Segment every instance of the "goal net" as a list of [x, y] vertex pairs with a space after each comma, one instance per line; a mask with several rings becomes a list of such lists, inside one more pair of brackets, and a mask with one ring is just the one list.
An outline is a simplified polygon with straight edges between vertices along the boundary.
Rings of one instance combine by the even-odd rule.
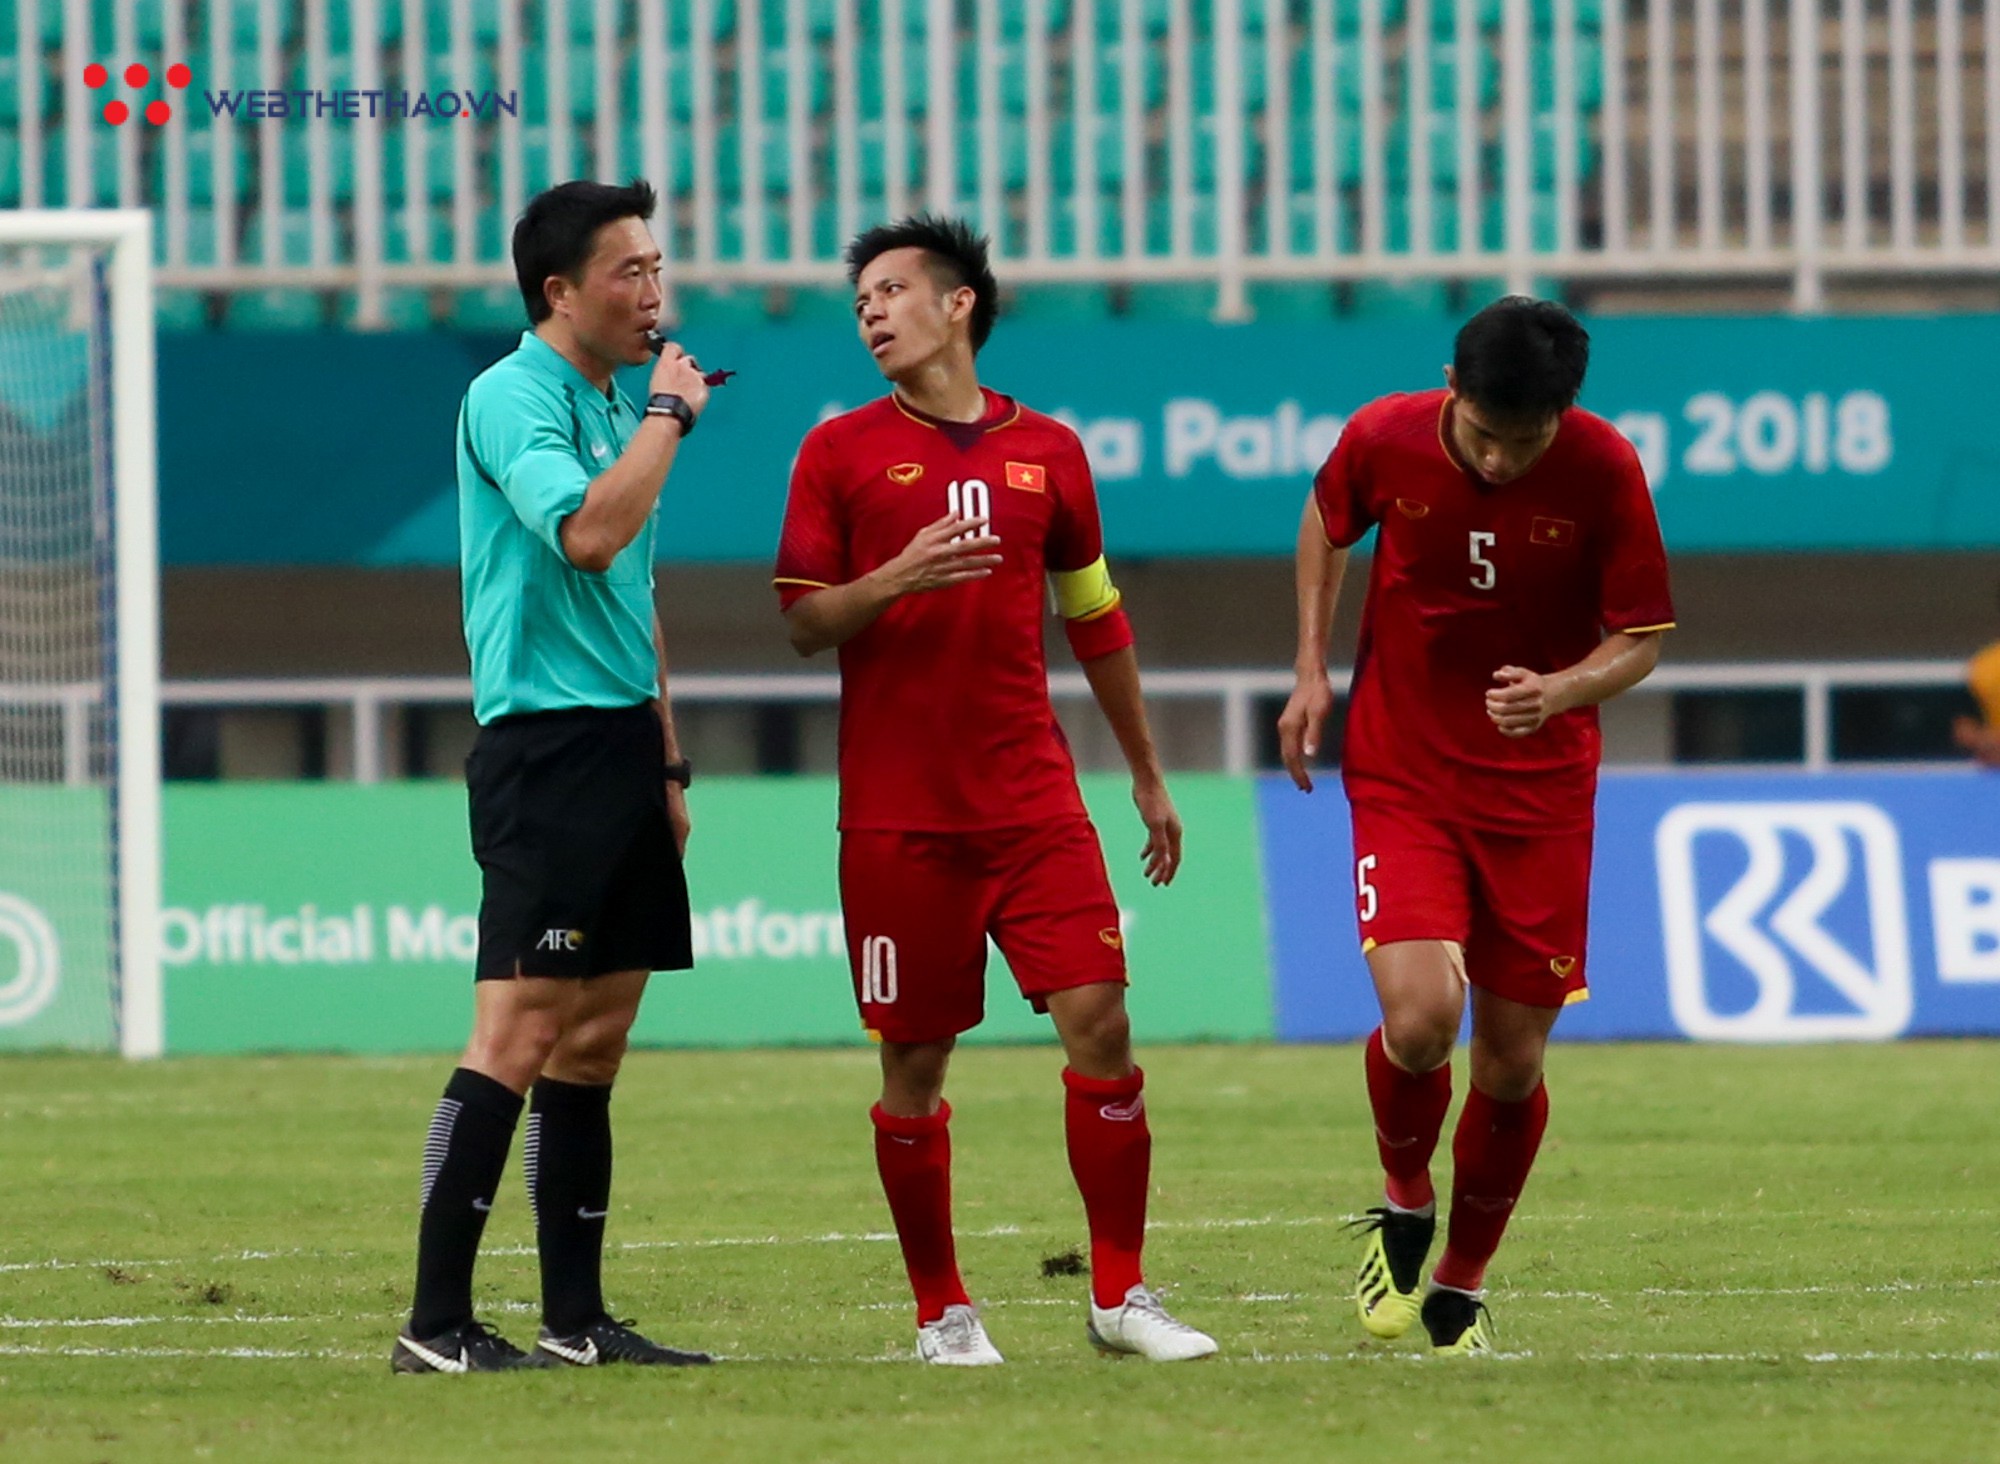
[[159, 730], [153, 354], [149, 218], [141, 212], [25, 212], [0, 214], [0, 1049], [96, 1049], [152, 1056], [163, 1045], [157, 935], [159, 895]]

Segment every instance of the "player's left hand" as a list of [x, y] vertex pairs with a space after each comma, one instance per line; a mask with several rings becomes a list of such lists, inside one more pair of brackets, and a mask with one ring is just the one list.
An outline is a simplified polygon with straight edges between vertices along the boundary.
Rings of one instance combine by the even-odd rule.
[[1501, 735], [1513, 738], [1526, 737], [1539, 730], [1550, 717], [1565, 709], [1559, 702], [1558, 689], [1549, 678], [1521, 667], [1510, 665], [1496, 671], [1493, 678], [1497, 685], [1486, 693], [1485, 704], [1487, 714]]
[[1170, 885], [1178, 870], [1182, 858], [1183, 826], [1164, 782], [1148, 780], [1135, 782], [1133, 795], [1135, 804], [1148, 833], [1147, 842], [1141, 852], [1146, 878], [1155, 887]]
[[669, 823], [676, 845], [677, 852], [683, 856], [691, 831], [691, 818], [687, 808], [685, 788], [677, 782], [669, 782], [666, 786], [666, 803]]

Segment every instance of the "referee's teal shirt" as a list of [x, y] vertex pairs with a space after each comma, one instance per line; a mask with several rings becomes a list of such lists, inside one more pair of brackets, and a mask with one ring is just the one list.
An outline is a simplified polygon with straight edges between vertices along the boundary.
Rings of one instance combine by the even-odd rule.
[[470, 654], [476, 719], [483, 725], [510, 714], [584, 707], [625, 707], [657, 696], [658, 668], [652, 633], [654, 546], [658, 505], [635, 540], [601, 574], [575, 568], [559, 539], [562, 521], [582, 505], [589, 483], [620, 457], [641, 418], [614, 384], [609, 398], [530, 330], [516, 350], [478, 376], [466, 391], [458, 423], [457, 462], [464, 628]]

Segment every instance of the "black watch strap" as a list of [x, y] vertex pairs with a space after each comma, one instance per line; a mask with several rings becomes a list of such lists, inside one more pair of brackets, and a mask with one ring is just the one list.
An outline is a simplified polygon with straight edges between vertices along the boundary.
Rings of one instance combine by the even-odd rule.
[[679, 423], [682, 438], [692, 435], [696, 424], [696, 416], [691, 406], [682, 396], [670, 393], [654, 393], [649, 396], [645, 411], [646, 416], [671, 416]]
[[684, 758], [679, 761], [665, 764], [664, 773], [666, 781], [677, 783], [685, 789], [691, 787], [693, 774], [691, 762]]

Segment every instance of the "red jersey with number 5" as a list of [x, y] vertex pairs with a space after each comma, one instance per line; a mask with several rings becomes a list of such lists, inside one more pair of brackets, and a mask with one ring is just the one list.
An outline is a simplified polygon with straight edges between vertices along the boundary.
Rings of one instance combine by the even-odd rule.
[[918, 531], [952, 511], [990, 518], [1004, 562], [987, 578], [901, 598], [839, 649], [842, 684], [839, 744], [842, 828], [958, 832], [1032, 824], [1084, 813], [1071, 756], [1049, 700], [1044, 642], [1048, 574], [1091, 566], [1104, 552], [1094, 486], [1080, 441], [1063, 423], [987, 391], [987, 414], [977, 425], [943, 422], [918, 414], [892, 395], [821, 423], [805, 437], [794, 465], [774, 580], [783, 602], [864, 576], [899, 555]]
[[1606, 633], [1667, 629], [1674, 622], [1664, 550], [1648, 486], [1634, 449], [1609, 422], [1577, 407], [1564, 412], [1553, 444], [1526, 474], [1502, 486], [1489, 485], [1463, 466], [1449, 448], [1449, 393], [1439, 390], [1382, 398], [1354, 414], [1313, 484], [1328, 542], [1347, 547], [1379, 525], [1357, 657], [1342, 760], [1345, 785], [1354, 801], [1404, 803], [1480, 828], [1517, 833], [1572, 831], [1591, 827], [1600, 737], [1595, 707], [1564, 712], [1524, 739], [1503, 738], [1485, 714], [1485, 696], [1503, 665], [1549, 674], [1586, 658]]

